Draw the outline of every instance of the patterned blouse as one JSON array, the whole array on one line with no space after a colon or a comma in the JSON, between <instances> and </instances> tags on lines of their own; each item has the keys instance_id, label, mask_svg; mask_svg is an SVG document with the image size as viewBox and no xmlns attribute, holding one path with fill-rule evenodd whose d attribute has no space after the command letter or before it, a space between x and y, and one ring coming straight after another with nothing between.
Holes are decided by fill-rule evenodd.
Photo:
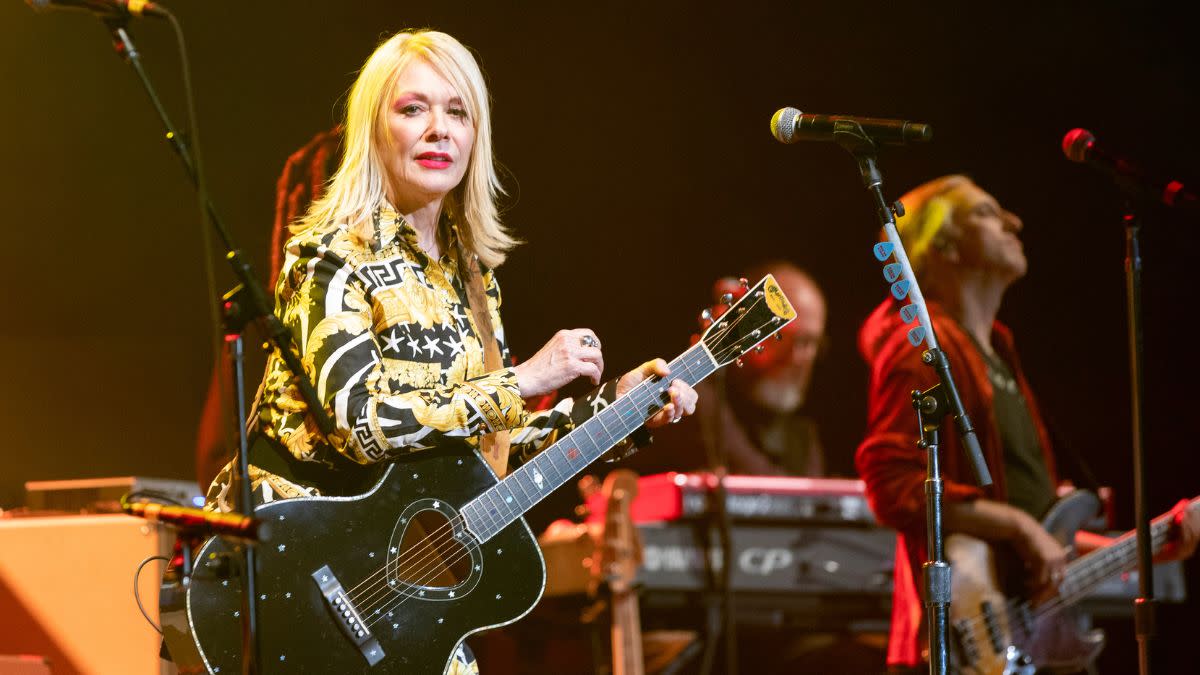
<instances>
[{"instance_id":1,"label":"patterned blouse","mask_svg":"<svg viewBox=\"0 0 1200 675\"><path fill-rule=\"evenodd\" d=\"M464 280L456 264L457 228L444 219L441 225L446 254L434 261L419 247L415 230L388 205L376 210L372 242L366 243L344 226L321 235L301 234L289 241L276 290L276 314L291 332L318 395L335 422L336 431L323 439L283 361L271 354L249 425L251 435L262 434L284 451L289 463L318 463L330 468L347 465L336 454L365 466L399 455L450 443L477 445L480 435L503 429L511 429L510 461L521 464L615 398L615 379L576 401L564 398L551 410L527 412L517 382L499 314L501 292L491 269L482 270L488 309L505 368L485 373L483 350L469 305ZM252 487L259 502L321 493L322 486L288 479L252 465ZM229 510L230 466L225 466L209 490L210 508Z\"/></svg>"}]
</instances>

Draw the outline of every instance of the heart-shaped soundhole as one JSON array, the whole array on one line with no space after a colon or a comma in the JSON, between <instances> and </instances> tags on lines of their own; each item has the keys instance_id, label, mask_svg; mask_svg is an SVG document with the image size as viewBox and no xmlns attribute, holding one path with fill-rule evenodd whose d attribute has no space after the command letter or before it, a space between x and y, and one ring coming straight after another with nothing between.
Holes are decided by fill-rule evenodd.
<instances>
[{"instance_id":1,"label":"heart-shaped soundhole","mask_svg":"<svg viewBox=\"0 0 1200 675\"><path fill-rule=\"evenodd\" d=\"M400 582L415 586L434 588L447 588L456 586L468 577L471 569L471 558L466 548L454 538L452 528L446 516L435 510L422 510L409 519L401 536L399 550L393 559L390 576Z\"/></svg>"}]
</instances>

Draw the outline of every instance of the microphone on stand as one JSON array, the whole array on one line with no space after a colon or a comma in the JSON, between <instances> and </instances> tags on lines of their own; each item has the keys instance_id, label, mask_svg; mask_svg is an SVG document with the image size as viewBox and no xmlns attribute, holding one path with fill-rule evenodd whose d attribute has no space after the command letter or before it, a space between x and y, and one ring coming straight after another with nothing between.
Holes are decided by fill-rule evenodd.
<instances>
[{"instance_id":1,"label":"microphone on stand","mask_svg":"<svg viewBox=\"0 0 1200 675\"><path fill-rule=\"evenodd\" d=\"M835 141L839 132L855 133L859 130L876 143L895 145L929 141L932 137L932 128L926 124L907 121L838 115L805 114L793 107L779 109L772 117L770 125L772 135L782 143L789 144L802 140Z\"/></svg>"},{"instance_id":2,"label":"microphone on stand","mask_svg":"<svg viewBox=\"0 0 1200 675\"><path fill-rule=\"evenodd\" d=\"M35 11L56 10L73 10L88 11L102 18L135 16L139 17L144 16L160 18L166 18L168 14L154 3L146 0L25 0Z\"/></svg>"},{"instance_id":3,"label":"microphone on stand","mask_svg":"<svg viewBox=\"0 0 1200 675\"><path fill-rule=\"evenodd\" d=\"M201 535L216 535L230 537L252 542L268 538L267 528L261 519L236 513L209 512L201 509L144 502L129 502L122 500L121 506L125 513L152 521L165 523L178 529Z\"/></svg>"},{"instance_id":4,"label":"microphone on stand","mask_svg":"<svg viewBox=\"0 0 1200 675\"><path fill-rule=\"evenodd\" d=\"M1161 204L1194 214L1200 212L1200 201L1195 193L1188 191L1182 183L1178 181L1150 176L1140 165L1129 159L1112 153L1097 141L1093 133L1081 128L1077 128L1067 132L1062 141L1063 152L1070 161L1085 164L1110 174L1121 188L1131 197Z\"/></svg>"}]
</instances>

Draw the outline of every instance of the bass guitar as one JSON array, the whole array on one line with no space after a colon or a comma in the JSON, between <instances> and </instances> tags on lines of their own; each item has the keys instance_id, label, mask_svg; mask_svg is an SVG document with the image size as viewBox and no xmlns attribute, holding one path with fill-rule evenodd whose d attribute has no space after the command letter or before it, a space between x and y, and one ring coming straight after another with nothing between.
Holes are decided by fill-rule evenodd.
<instances>
[{"instance_id":1,"label":"bass guitar","mask_svg":"<svg viewBox=\"0 0 1200 675\"><path fill-rule=\"evenodd\" d=\"M957 533L946 538L947 559L952 563L951 660L954 671L968 675L1031 675L1042 670L1076 672L1087 668L1103 649L1103 636L1097 631L1082 631L1072 608L1106 580L1135 567L1137 556L1135 531L1129 531L1111 543L1070 562L1054 596L1036 605L1021 596L1006 597L1002 589L1012 585L1012 575L1003 575L1005 565L999 564L988 542ZM1079 528L1099 511L1099 499L1089 491L1077 490L1056 502L1041 523L1063 546L1071 545ZM1152 549L1156 554L1167 541L1171 523L1170 513L1157 517L1150 525ZM1188 509L1200 509L1200 496L1192 500ZM1008 585L1001 581L1002 576L1008 576Z\"/></svg>"},{"instance_id":2,"label":"bass guitar","mask_svg":"<svg viewBox=\"0 0 1200 675\"><path fill-rule=\"evenodd\" d=\"M528 613L541 598L546 572L537 541L521 515L642 425L664 405L668 381L657 377L645 380L500 481L477 451L465 445L426 450L393 460L373 488L360 495L291 498L260 505L254 514L270 526L271 537L257 546L259 566L257 609L260 671L264 672L436 674L445 672L459 643L474 632L512 623ZM182 672L242 673L242 585L234 545L215 537L204 543L178 613L163 612L167 645ZM669 363L671 376L693 385L762 342L796 317L777 282L768 274L711 326L697 343Z\"/></svg>"}]
</instances>

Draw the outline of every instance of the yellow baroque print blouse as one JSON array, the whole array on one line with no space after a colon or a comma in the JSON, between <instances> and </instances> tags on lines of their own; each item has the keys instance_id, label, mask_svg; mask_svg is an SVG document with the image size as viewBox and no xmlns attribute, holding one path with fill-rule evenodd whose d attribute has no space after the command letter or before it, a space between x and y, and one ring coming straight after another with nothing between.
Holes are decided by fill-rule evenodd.
<instances>
[{"instance_id":1,"label":"yellow baroque print blouse","mask_svg":"<svg viewBox=\"0 0 1200 675\"><path fill-rule=\"evenodd\" d=\"M520 395L499 312L502 297L492 269L482 270L488 308L505 369L484 372L484 352L467 299L465 281L451 252L434 261L419 247L415 230L386 205L375 212L373 241L365 242L345 226L320 235L302 234L290 239L276 289L276 314L292 333L306 371L337 428L327 439L320 434L284 362L272 353L249 422L249 434L265 436L292 465L317 463L333 470L344 457L365 466L396 456L455 442L477 446L480 435L503 429L511 430L511 459L515 464L525 461L615 397L615 380L576 401L564 398L551 410L528 412ZM291 476L291 480L252 465L252 486L257 501L323 493L323 486ZM230 466L217 476L209 493L210 508L229 510ZM457 231L445 218L441 224L445 251L457 250Z\"/></svg>"}]
</instances>

